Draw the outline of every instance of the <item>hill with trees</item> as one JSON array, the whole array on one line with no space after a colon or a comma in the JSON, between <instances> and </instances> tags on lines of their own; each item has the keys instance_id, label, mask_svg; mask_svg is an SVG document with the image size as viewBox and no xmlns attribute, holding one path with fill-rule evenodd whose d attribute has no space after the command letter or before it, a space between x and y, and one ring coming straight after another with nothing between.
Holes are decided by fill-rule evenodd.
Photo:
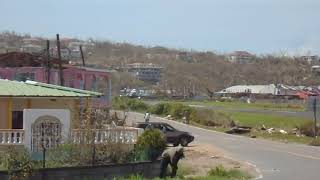
<instances>
[{"instance_id":1,"label":"hill with trees","mask_svg":"<svg viewBox=\"0 0 320 180\"><path fill-rule=\"evenodd\" d=\"M95 67L116 69L126 64L139 62L140 63L153 63L164 67L161 82L156 85L147 84L133 78L127 73L119 72L114 74L113 88L115 92L125 87L134 88L144 86L162 89L171 89L181 93L186 92L190 94L205 94L209 91L215 91L229 86L241 84L278 84L278 83L290 85L319 85L319 79L311 71L311 66L308 62L299 60L293 57L269 55L262 55L258 56L250 63L242 64L229 62L226 55L208 51L206 52L176 49L172 49L158 46L152 47L148 47L126 43L119 43L89 39L89 41L95 44L90 53L85 54L86 64ZM31 38L31 35L23 35L12 32L2 32L0 35L1 50L4 51L4 44L11 49L20 46L23 38ZM40 37L44 42L46 38ZM82 62L79 58L78 63Z\"/></svg>"}]
</instances>

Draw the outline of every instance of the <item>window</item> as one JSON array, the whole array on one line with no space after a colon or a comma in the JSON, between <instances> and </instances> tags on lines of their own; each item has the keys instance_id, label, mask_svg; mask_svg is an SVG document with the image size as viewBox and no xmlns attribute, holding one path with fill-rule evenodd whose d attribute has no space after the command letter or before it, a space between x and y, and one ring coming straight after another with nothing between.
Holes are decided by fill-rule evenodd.
<instances>
[{"instance_id":1,"label":"window","mask_svg":"<svg viewBox=\"0 0 320 180\"><path fill-rule=\"evenodd\" d=\"M12 129L23 129L23 111L13 111L12 114Z\"/></svg>"},{"instance_id":2,"label":"window","mask_svg":"<svg viewBox=\"0 0 320 180\"><path fill-rule=\"evenodd\" d=\"M174 131L176 129L171 126L167 124L165 125L167 130L170 131Z\"/></svg>"}]
</instances>

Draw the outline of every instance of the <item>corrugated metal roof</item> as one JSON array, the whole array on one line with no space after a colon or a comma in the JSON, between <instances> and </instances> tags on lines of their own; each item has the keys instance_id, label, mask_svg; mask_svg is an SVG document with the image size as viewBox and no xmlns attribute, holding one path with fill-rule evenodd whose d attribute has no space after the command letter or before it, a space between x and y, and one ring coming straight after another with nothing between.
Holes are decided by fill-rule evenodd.
<instances>
[{"instance_id":1,"label":"corrugated metal roof","mask_svg":"<svg viewBox=\"0 0 320 180\"><path fill-rule=\"evenodd\" d=\"M271 85L240 85L232 86L223 90L217 93L246 93L249 89L251 93L256 94L275 94L276 90L276 88L274 84L269 84Z\"/></svg>"},{"instance_id":2,"label":"corrugated metal roof","mask_svg":"<svg viewBox=\"0 0 320 180\"><path fill-rule=\"evenodd\" d=\"M97 92L88 91L72 88L55 85L36 82L32 81L22 82L13 81L0 79L0 96L3 97L97 97L102 96L102 94Z\"/></svg>"}]
</instances>

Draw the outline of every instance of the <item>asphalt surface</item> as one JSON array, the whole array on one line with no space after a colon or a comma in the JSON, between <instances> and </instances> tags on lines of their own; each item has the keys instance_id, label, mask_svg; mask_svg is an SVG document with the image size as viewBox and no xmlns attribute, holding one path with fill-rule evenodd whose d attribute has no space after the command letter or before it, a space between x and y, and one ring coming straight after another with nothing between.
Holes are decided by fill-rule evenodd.
<instances>
[{"instance_id":1,"label":"asphalt surface","mask_svg":"<svg viewBox=\"0 0 320 180\"><path fill-rule=\"evenodd\" d=\"M195 136L195 140L194 144L200 143L211 144L216 147L222 149L227 156L233 159L251 164L256 167L259 175L256 179L277 180L315 180L320 179L320 147L315 147L297 144L288 144L260 139L255 139L222 133L195 127L153 116L150 121L162 121L170 124L177 129L189 132ZM143 121L143 114L133 113L133 112L129 114L129 119L136 121Z\"/></svg>"}]
</instances>

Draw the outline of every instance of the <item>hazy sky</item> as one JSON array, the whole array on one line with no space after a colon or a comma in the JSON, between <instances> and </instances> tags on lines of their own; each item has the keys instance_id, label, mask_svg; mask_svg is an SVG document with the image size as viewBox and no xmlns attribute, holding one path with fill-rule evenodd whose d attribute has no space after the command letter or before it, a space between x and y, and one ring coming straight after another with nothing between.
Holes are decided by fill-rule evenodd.
<instances>
[{"instance_id":1,"label":"hazy sky","mask_svg":"<svg viewBox=\"0 0 320 180\"><path fill-rule=\"evenodd\" d=\"M270 53L284 51L292 53L311 52L320 53L320 0L85 0L0 0L0 30L13 30L20 33L29 33L49 37L54 37L56 33L60 33L62 37L71 37L103 39L118 42L130 42L143 45L160 45L169 47L202 50L214 50L222 53L237 50L246 50L258 53Z\"/></svg>"}]
</instances>

